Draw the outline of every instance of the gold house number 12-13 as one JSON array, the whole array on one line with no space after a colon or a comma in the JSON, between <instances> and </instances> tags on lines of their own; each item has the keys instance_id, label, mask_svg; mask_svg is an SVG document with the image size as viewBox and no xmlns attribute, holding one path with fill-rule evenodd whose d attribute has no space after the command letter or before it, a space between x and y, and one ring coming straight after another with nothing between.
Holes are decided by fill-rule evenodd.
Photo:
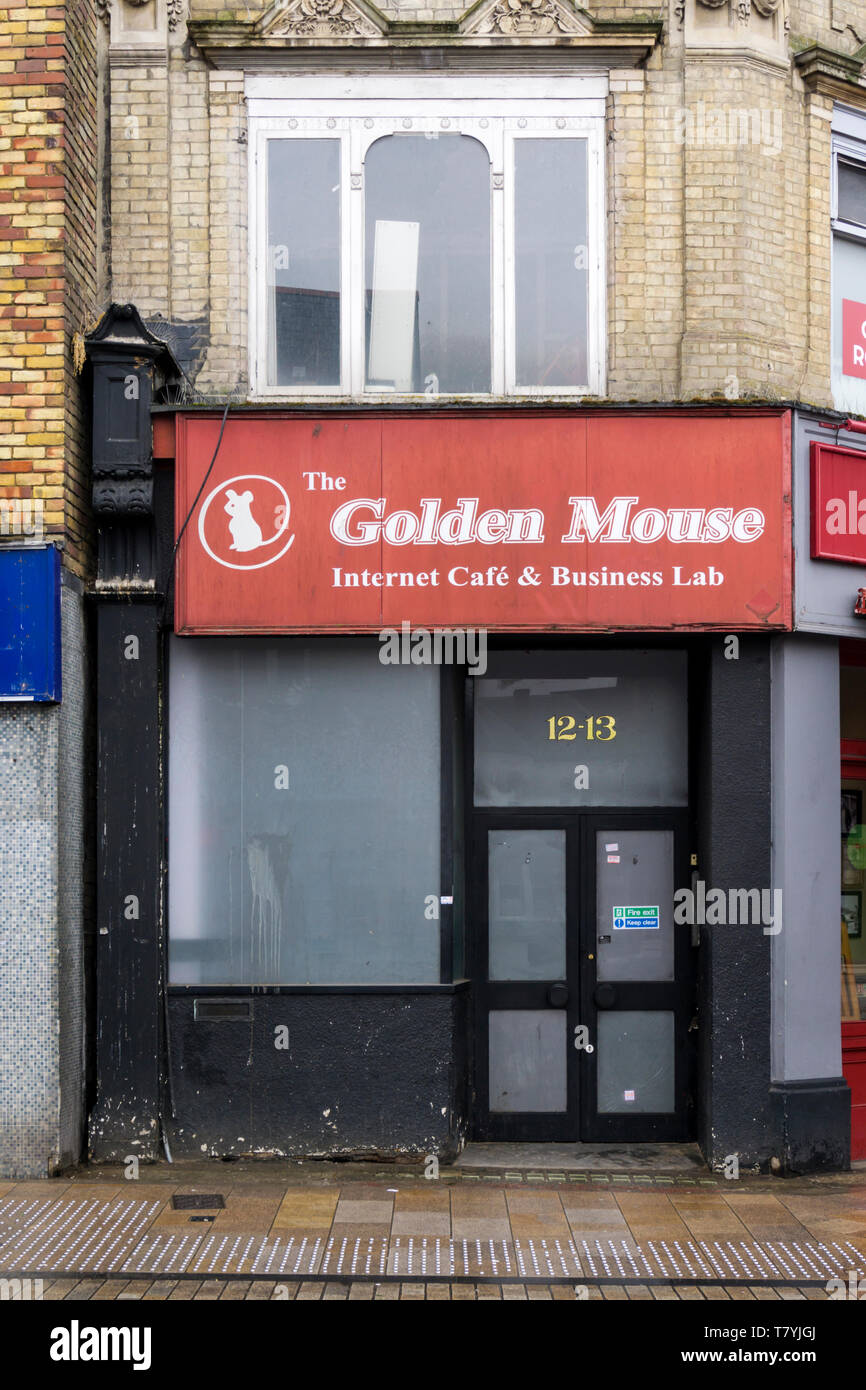
<instances>
[{"instance_id":1,"label":"gold house number 12-13","mask_svg":"<svg viewBox=\"0 0 866 1390\"><path fill-rule=\"evenodd\" d=\"M608 715L587 716L585 722L577 723L574 716L551 716L547 722L549 730L548 741L571 741L577 738L577 731L583 731L587 740L609 741L616 737L615 717Z\"/></svg>"}]
</instances>

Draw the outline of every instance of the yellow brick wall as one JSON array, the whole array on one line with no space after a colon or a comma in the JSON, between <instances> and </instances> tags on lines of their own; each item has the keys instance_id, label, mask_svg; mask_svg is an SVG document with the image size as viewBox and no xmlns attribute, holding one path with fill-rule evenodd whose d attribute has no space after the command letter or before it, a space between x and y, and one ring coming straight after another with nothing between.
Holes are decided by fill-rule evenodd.
<instances>
[{"instance_id":1,"label":"yellow brick wall","mask_svg":"<svg viewBox=\"0 0 866 1390\"><path fill-rule=\"evenodd\" d=\"M661 12L670 20L662 43L644 69L613 69L607 106L607 396L616 401L719 399L799 400L830 407L830 315L830 101L807 91L785 48L733 52L692 43L688 8L681 28L670 3L658 8L614 3L587 8L617 18ZM197 389L215 397L247 388L247 143L242 71L208 68L194 47L184 46L184 25L165 39L166 61L162 66L130 66L128 58L112 70L112 215L114 298L134 300L145 315L163 314L186 347ZM847 0L788 0L790 12L851 51L857 35L837 28ZM193 14L217 13L216 8L195 0Z\"/></svg>"},{"instance_id":2,"label":"yellow brick wall","mask_svg":"<svg viewBox=\"0 0 866 1390\"><path fill-rule=\"evenodd\" d=\"M82 330L94 313L96 218L96 16L91 0L71 0L67 5L0 5L0 20L12 41L0 52L0 461L0 498L42 499L47 534L64 538L64 562L81 575L89 564L89 469L86 457L79 381L74 375L70 345L72 334Z\"/></svg>"},{"instance_id":3,"label":"yellow brick wall","mask_svg":"<svg viewBox=\"0 0 866 1390\"><path fill-rule=\"evenodd\" d=\"M862 0L788 0L791 33L793 37L815 41L842 52L851 53L866 43L866 6Z\"/></svg>"}]
</instances>

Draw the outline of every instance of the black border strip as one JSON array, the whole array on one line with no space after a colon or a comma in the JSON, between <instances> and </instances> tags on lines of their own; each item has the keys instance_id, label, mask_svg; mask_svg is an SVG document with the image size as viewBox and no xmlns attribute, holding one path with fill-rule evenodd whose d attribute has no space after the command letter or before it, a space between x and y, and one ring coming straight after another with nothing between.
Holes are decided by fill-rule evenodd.
<instances>
[{"instance_id":1,"label":"black border strip","mask_svg":"<svg viewBox=\"0 0 866 1390\"><path fill-rule=\"evenodd\" d=\"M61 1279L119 1281L202 1282L300 1283L427 1284L431 1283L516 1285L537 1284L607 1286L694 1287L747 1287L760 1286L789 1288L810 1287L825 1288L830 1278L841 1277L788 1279L760 1277L748 1278L707 1278L680 1276L611 1277L603 1276L526 1274L522 1275L474 1275L439 1273L386 1274L304 1273L296 1271L280 1275L261 1273L176 1273L168 1271L125 1273L121 1271L36 1271L0 1271L0 1278L38 1279L55 1281Z\"/></svg>"}]
</instances>

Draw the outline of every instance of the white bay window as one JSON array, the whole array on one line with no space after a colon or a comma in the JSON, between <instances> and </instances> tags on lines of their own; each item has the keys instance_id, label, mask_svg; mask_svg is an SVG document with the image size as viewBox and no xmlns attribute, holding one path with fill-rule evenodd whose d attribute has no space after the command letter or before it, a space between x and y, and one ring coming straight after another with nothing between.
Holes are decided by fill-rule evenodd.
<instances>
[{"instance_id":1,"label":"white bay window","mask_svg":"<svg viewBox=\"0 0 866 1390\"><path fill-rule=\"evenodd\" d=\"M315 95L315 78L293 83L304 95L274 100L274 80L258 79L269 94L251 99L251 373L254 393L263 397L372 399L586 395L603 393L604 328L602 102L597 92L551 101L534 88L526 99L445 98L448 83L395 82L392 99L373 95L355 78L356 97Z\"/></svg>"}]
</instances>

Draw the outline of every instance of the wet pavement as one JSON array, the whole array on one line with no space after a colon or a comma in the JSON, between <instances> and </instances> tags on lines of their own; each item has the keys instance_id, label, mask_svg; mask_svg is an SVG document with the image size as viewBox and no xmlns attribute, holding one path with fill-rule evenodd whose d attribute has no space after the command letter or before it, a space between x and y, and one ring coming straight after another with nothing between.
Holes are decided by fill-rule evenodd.
<instances>
[{"instance_id":1,"label":"wet pavement","mask_svg":"<svg viewBox=\"0 0 866 1390\"><path fill-rule=\"evenodd\" d=\"M492 1155L472 1145L463 1162L452 1167L416 1164L236 1161L141 1165L139 1178L127 1178L122 1166L92 1168L44 1182L0 1182L0 1276L41 1279L40 1296L47 1300L310 1299L631 1299L730 1300L827 1299L827 1280L866 1274L866 1172L794 1179L746 1176L730 1181L701 1167L690 1152L657 1153L649 1171L609 1151L606 1167L595 1167L606 1155L562 1153L579 1146L533 1146L534 1167L525 1167L527 1145Z\"/></svg>"}]
</instances>

